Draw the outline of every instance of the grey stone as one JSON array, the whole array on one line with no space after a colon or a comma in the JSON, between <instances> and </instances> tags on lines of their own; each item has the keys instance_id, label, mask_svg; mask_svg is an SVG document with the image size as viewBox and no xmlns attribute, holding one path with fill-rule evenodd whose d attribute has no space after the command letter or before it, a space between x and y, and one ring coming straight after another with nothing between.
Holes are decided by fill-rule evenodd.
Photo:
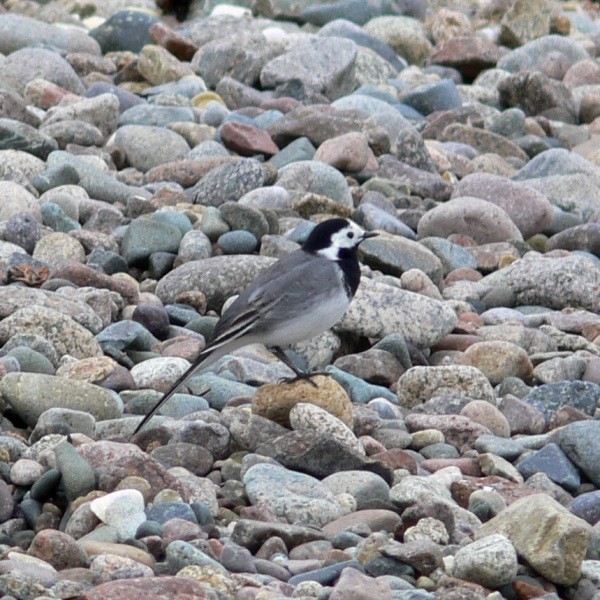
<instances>
[{"instance_id":1,"label":"grey stone","mask_svg":"<svg viewBox=\"0 0 600 600\"><path fill-rule=\"evenodd\" d=\"M34 427L41 414L51 408L59 407L85 411L90 413L98 420L117 418L121 415L123 408L122 403L116 395L104 389L86 382L47 375L28 373L10 373L5 376L0 384L1 393L19 415L29 426Z\"/></svg>"},{"instance_id":2,"label":"grey stone","mask_svg":"<svg viewBox=\"0 0 600 600\"><path fill-rule=\"evenodd\" d=\"M333 100L348 94L356 87L354 72L357 50L356 44L350 40L330 38L306 37L290 45L285 52L268 62L263 68L260 74L260 82L263 87L272 88L296 80L300 80L311 88Z\"/></svg>"}]
</instances>

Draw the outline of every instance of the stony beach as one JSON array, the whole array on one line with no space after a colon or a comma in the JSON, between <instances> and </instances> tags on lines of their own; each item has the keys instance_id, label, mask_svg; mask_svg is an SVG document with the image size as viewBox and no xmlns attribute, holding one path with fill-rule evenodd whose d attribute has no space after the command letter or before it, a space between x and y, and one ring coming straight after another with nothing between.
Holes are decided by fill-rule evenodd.
<instances>
[{"instance_id":1,"label":"stony beach","mask_svg":"<svg viewBox=\"0 0 600 600\"><path fill-rule=\"evenodd\" d=\"M6 599L205 600L600 600L600 8L596 3L541 0L352 0L327 4L306 0L257 0L232 4L194 0L182 22L175 19L177 3L142 0L0 1L0 541L0 596ZM131 435L143 416L206 346L222 310L266 267L304 242L317 221L343 216L380 235L360 245L362 282L352 306L333 330L288 350L297 367L328 372L309 382L284 383L291 371L263 346L247 346L194 377L137 436Z\"/></svg>"}]
</instances>

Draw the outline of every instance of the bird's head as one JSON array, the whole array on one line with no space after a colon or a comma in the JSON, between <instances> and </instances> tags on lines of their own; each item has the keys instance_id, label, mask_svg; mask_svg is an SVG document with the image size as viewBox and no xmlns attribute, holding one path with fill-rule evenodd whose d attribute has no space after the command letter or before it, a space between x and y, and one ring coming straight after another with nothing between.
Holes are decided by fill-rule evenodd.
<instances>
[{"instance_id":1,"label":"bird's head","mask_svg":"<svg viewBox=\"0 0 600 600\"><path fill-rule=\"evenodd\" d=\"M376 236L376 233L366 231L352 221L341 218L334 218L322 222L316 225L303 245L303 249L308 252L316 253L330 260L338 260L355 256L358 249L359 244L366 239Z\"/></svg>"}]
</instances>

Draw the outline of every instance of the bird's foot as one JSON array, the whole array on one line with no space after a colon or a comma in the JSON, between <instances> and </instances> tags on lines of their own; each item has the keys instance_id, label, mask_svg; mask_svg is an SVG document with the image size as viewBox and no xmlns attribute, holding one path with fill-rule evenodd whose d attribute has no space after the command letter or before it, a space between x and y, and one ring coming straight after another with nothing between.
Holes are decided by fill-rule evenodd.
<instances>
[{"instance_id":1,"label":"bird's foot","mask_svg":"<svg viewBox=\"0 0 600 600\"><path fill-rule=\"evenodd\" d=\"M318 388L318 386L312 379L313 377L320 376L326 376L330 377L332 375L327 372L309 372L296 371L294 377L288 378L283 378L278 381L281 383L285 383L289 384L294 383L297 381L304 380L311 384L313 387Z\"/></svg>"}]
</instances>

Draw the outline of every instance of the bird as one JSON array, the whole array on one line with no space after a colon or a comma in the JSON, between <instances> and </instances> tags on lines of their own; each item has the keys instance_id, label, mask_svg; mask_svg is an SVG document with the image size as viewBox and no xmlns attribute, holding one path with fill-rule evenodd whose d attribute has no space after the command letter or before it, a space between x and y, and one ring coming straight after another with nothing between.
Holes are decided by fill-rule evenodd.
<instances>
[{"instance_id":1,"label":"bird","mask_svg":"<svg viewBox=\"0 0 600 600\"><path fill-rule=\"evenodd\" d=\"M285 363L296 375L287 382L301 379L309 379L318 373L306 373L298 369L283 351L283 347L311 338L329 329L342 318L354 297L360 282L360 268L358 260L358 248L363 241L379 234L364 229L352 221L344 218L331 218L316 225L300 248L284 256L260 274L233 302L223 313L215 328L213 339L136 427L133 435L137 434L197 369L207 367L225 355L249 344L261 343L270 348L278 359Z\"/></svg>"}]
</instances>

